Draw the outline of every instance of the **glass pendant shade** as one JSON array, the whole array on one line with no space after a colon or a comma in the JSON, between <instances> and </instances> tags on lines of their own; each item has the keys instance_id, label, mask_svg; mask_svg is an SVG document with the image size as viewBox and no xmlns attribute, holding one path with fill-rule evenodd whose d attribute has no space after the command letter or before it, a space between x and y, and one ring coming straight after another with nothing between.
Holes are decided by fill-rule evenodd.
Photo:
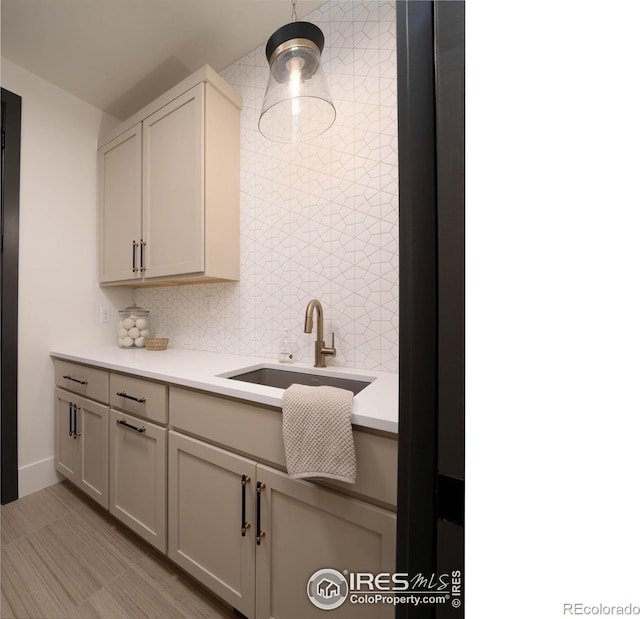
<instances>
[{"instance_id":1,"label":"glass pendant shade","mask_svg":"<svg viewBox=\"0 0 640 619\"><path fill-rule=\"evenodd\" d=\"M266 53L270 68L270 73L259 121L259 130L268 139L278 142L297 142L310 140L322 134L333 125L336 114L329 92L326 79L320 63L320 58L324 44L324 37L321 30L313 24L306 22L293 22L278 29L267 42Z\"/></svg>"}]
</instances>

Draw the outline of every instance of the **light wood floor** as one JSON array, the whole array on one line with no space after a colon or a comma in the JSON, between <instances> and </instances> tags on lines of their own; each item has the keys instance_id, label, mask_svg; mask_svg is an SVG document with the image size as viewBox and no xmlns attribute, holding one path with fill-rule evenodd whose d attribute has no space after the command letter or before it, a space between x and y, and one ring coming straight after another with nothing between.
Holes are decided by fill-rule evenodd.
<instances>
[{"instance_id":1,"label":"light wood floor","mask_svg":"<svg viewBox=\"0 0 640 619\"><path fill-rule=\"evenodd\" d=\"M229 619L237 616L197 583L182 573L165 558L121 525L104 510L85 497L68 482L63 482L1 507L1 617L8 619L75 619L79 618L100 619Z\"/></svg>"}]
</instances>

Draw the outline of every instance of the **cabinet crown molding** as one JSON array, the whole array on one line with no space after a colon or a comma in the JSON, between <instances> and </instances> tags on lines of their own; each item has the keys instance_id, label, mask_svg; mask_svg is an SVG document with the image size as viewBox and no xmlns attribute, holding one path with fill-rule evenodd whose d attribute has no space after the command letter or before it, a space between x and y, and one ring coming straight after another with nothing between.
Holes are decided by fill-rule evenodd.
<instances>
[{"instance_id":1,"label":"cabinet crown molding","mask_svg":"<svg viewBox=\"0 0 640 619\"><path fill-rule=\"evenodd\" d=\"M198 84L203 82L208 83L240 110L242 109L242 98L223 78L208 65L205 65L199 69L134 114L112 129L100 136L97 147L101 148L124 133L143 120L151 115L161 107L168 104L182 94Z\"/></svg>"}]
</instances>

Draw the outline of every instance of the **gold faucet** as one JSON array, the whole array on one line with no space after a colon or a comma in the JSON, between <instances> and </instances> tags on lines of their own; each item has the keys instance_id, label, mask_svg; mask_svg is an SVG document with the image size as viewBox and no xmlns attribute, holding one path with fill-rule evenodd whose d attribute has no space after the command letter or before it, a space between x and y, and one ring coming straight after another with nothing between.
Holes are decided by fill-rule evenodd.
<instances>
[{"instance_id":1,"label":"gold faucet","mask_svg":"<svg viewBox=\"0 0 640 619\"><path fill-rule=\"evenodd\" d=\"M317 339L315 343L315 360L314 367L326 367L325 356L336 356L335 341L335 333L332 332L332 343L331 347L325 347L325 343L323 339L323 311L321 303L316 299L312 299L308 304L306 309L304 331L306 333L311 333L313 328L313 316L314 308L317 312Z\"/></svg>"}]
</instances>

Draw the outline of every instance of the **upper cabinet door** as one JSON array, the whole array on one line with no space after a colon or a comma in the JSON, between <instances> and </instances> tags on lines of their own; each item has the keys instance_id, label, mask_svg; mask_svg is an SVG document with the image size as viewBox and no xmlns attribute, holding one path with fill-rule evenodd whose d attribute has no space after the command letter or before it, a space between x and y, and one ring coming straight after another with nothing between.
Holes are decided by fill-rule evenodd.
<instances>
[{"instance_id":1,"label":"upper cabinet door","mask_svg":"<svg viewBox=\"0 0 640 619\"><path fill-rule=\"evenodd\" d=\"M99 149L100 216L100 282L104 283L117 281L130 280L140 277L139 246L142 236L141 232L142 176L142 124L139 123Z\"/></svg>"},{"instance_id":2,"label":"upper cabinet door","mask_svg":"<svg viewBox=\"0 0 640 619\"><path fill-rule=\"evenodd\" d=\"M200 83L159 110L143 121L143 236L145 243L143 247L143 277L156 277L200 273L204 271L204 83Z\"/></svg>"}]
</instances>

